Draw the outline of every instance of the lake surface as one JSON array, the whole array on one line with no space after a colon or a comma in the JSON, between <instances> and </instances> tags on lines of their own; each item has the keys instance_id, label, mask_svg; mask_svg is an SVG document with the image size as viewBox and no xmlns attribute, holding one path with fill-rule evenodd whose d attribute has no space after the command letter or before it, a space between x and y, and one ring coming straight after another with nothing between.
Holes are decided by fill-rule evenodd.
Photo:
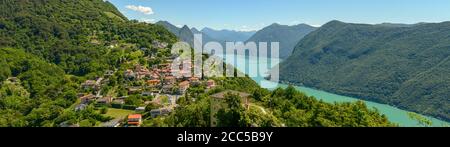
<instances>
[{"instance_id":1,"label":"lake surface","mask_svg":"<svg viewBox=\"0 0 450 147\"><path fill-rule=\"evenodd\" d=\"M225 60L226 63L233 65L239 70L246 73L263 88L274 89L280 87L284 88L288 86L288 85L270 81L263 78L267 76L267 72L276 65L282 61L279 59L261 58L253 57L246 57L242 55L228 55L224 56L230 60ZM408 115L408 111L402 110L395 107L383 104L363 100L369 108L375 108L381 113L387 116L390 121L398 124L404 127L414 127L419 126L417 121L410 119ZM296 89L304 93L309 96L313 96L328 103L343 102L354 102L362 99L339 95L311 88L300 86L295 86ZM425 117L433 122L433 126L449 126L450 123L435 118L429 117Z\"/></svg>"}]
</instances>

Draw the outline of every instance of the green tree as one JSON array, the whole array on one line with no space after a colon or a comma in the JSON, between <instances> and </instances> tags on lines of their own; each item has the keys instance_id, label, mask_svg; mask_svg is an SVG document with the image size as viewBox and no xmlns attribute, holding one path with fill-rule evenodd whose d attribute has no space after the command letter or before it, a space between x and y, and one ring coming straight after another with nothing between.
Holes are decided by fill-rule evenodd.
<instances>
[{"instance_id":1,"label":"green tree","mask_svg":"<svg viewBox=\"0 0 450 147\"><path fill-rule=\"evenodd\" d=\"M432 121L424 117L419 114L411 112L409 112L408 115L410 119L417 121L418 125L424 127L431 127L433 125Z\"/></svg>"},{"instance_id":2,"label":"green tree","mask_svg":"<svg viewBox=\"0 0 450 147\"><path fill-rule=\"evenodd\" d=\"M106 114L108 111L108 107L102 107L99 109L101 114Z\"/></svg>"},{"instance_id":3,"label":"green tree","mask_svg":"<svg viewBox=\"0 0 450 147\"><path fill-rule=\"evenodd\" d=\"M9 66L5 60L6 59L0 59L0 83L7 79L7 78L11 76L11 71Z\"/></svg>"},{"instance_id":4,"label":"green tree","mask_svg":"<svg viewBox=\"0 0 450 147\"><path fill-rule=\"evenodd\" d=\"M162 107L162 106L155 103L151 103L149 104L145 107L145 111L148 112L150 112L152 110L157 109L161 107Z\"/></svg>"},{"instance_id":5,"label":"green tree","mask_svg":"<svg viewBox=\"0 0 450 147\"><path fill-rule=\"evenodd\" d=\"M125 104L127 105L131 105L138 106L143 103L143 101L139 95L132 95L130 96L125 99Z\"/></svg>"},{"instance_id":6,"label":"green tree","mask_svg":"<svg viewBox=\"0 0 450 147\"><path fill-rule=\"evenodd\" d=\"M249 126L249 123L247 118L246 120L245 109L242 105L242 101L240 96L234 94L228 93L224 96L225 100L226 107L219 110L216 117L217 117L217 126L222 127L245 127Z\"/></svg>"}]
</instances>

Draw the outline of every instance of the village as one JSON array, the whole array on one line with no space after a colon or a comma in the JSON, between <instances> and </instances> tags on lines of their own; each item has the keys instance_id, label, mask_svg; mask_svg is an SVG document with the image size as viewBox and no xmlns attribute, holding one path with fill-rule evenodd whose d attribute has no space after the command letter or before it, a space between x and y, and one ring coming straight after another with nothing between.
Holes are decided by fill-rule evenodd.
<instances>
[{"instance_id":1,"label":"village","mask_svg":"<svg viewBox=\"0 0 450 147\"><path fill-rule=\"evenodd\" d=\"M80 103L75 106L75 111L80 111L85 109L88 105L92 104L99 108L105 108L110 109L108 113L121 112L127 112L120 116L116 114L110 114L116 117L112 120L102 124L101 127L137 127L141 125L145 117L155 118L155 117L167 115L173 111L178 106L177 102L179 98L186 94L187 90L192 86L204 85L208 89L214 88L217 83L213 80L203 80L199 77L174 76L177 75L189 75L194 67L190 59L182 61L179 70L171 70L171 64L175 58L169 56L163 63L149 67L145 67L144 65L136 64L131 68L124 71L110 70L105 71L103 76L93 79L87 80L80 85L83 92L78 94ZM123 78L124 83L121 85L127 92L121 95L115 94L116 89L111 89L108 91L102 91L103 87L111 85L110 78L114 76ZM137 97L141 102L130 104L127 100L132 99L129 97ZM156 44L162 49L167 45Z\"/></svg>"}]
</instances>

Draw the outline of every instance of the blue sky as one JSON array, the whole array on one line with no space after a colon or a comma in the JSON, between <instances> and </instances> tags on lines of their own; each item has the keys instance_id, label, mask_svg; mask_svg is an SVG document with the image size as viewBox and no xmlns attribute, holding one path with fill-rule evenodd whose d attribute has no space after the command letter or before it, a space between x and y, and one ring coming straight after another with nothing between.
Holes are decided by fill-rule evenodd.
<instances>
[{"instance_id":1,"label":"blue sky","mask_svg":"<svg viewBox=\"0 0 450 147\"><path fill-rule=\"evenodd\" d=\"M277 23L291 25L302 23L318 26L332 20L338 20L346 22L363 23L373 24L386 22L399 23L434 22L450 21L450 0L109 0L123 13L129 18L144 21L153 21L166 20L176 25L186 25L200 29L207 27L218 29L247 30L258 30L273 23Z\"/></svg>"}]
</instances>

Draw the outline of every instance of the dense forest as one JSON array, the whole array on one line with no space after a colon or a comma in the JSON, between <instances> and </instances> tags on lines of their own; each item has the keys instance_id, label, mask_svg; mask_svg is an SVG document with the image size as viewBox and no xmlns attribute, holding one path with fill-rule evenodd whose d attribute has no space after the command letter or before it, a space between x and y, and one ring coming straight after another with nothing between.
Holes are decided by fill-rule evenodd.
<instances>
[{"instance_id":1,"label":"dense forest","mask_svg":"<svg viewBox=\"0 0 450 147\"><path fill-rule=\"evenodd\" d=\"M145 122L145 126L156 127L207 127L211 126L211 117L217 118L217 126L254 127L391 127L397 125L388 121L387 117L378 113L376 109L368 109L366 105L361 101L354 103L341 103L331 104L320 101L313 97L309 97L302 93L297 91L294 87L290 86L285 89L279 88L275 90L271 91L261 88L253 81L249 78L223 78L215 80L222 81L216 89L204 93L201 87L197 87L189 92L189 96L186 96L178 102L182 105L177 108L175 112L165 117L159 117ZM246 109L240 96L232 93L225 94L224 107L220 108L218 113L214 116L211 116L211 106L214 102L211 99L211 94L227 90L235 90L249 93L251 100L249 108ZM186 99L190 96L196 96L196 102Z\"/></svg>"},{"instance_id":2,"label":"dense forest","mask_svg":"<svg viewBox=\"0 0 450 147\"><path fill-rule=\"evenodd\" d=\"M56 126L60 123L69 120L95 123L97 120L101 121L108 120L90 108L82 112L75 113L70 107L77 101L77 91L81 82L86 79L98 76L106 70L119 67L121 62L131 57L124 52L110 47L119 45L130 50L137 50L143 48L150 50L155 49L151 43L156 40L172 43L177 40L175 36L160 26L142 23L127 20L111 3L100 0L0 0L0 63L1 67L0 72L1 87L0 96L0 126ZM9 77L15 77L14 82L7 82Z\"/></svg>"},{"instance_id":3,"label":"dense forest","mask_svg":"<svg viewBox=\"0 0 450 147\"><path fill-rule=\"evenodd\" d=\"M135 21L128 21L112 4L99 0L83 1L37 0L2 0L0 3L0 32L1 38L0 45L23 49L30 53L43 58L47 61L54 63L64 69L64 71L70 74L82 76L94 72L101 71L108 68L106 53L107 46L123 43L136 44L138 48L150 48L153 40L161 40L175 42L175 37L160 26L138 23Z\"/></svg>"},{"instance_id":4,"label":"dense forest","mask_svg":"<svg viewBox=\"0 0 450 147\"><path fill-rule=\"evenodd\" d=\"M336 21L332 21L308 35L298 44L291 57L280 65L281 80L288 82L317 88L335 93L388 104L419 113L434 116L446 120L450 120L450 75L450 62L449 58L450 52L450 22L436 23L423 23L412 25L405 25L383 24L378 25L352 24Z\"/></svg>"},{"instance_id":5,"label":"dense forest","mask_svg":"<svg viewBox=\"0 0 450 147\"><path fill-rule=\"evenodd\" d=\"M111 116L104 115L109 109L104 107L99 108L94 104L90 104L84 109L75 110L75 105L80 103L79 94L91 90L82 88L82 82L103 76L107 70L117 71L109 77L106 87L102 87L102 91L114 91L119 96L128 95L123 84L138 85L140 82L125 80L123 72L137 64L149 67L159 64L164 59L170 55L170 46L178 40L175 36L161 26L127 20L111 3L100 0L0 0L0 68L0 116L0 127L55 127L76 124L82 127L99 126L100 123L112 120ZM369 109L361 102L356 103L328 104L320 101L296 91L292 87L270 91L261 88L249 78L213 78L217 83L218 87L208 90L202 85L192 86L185 95L178 100L179 107L167 116L154 118L146 116L143 126L171 126L175 127L190 126L210 126L211 117L217 118L217 126L258 126L262 127L283 126L394 126L386 118L375 110ZM251 94L251 106L246 109L240 96L229 93L225 95L224 105L215 116L211 116L211 94L227 90L234 90ZM136 104L141 104L143 100L152 98L132 95L125 99L125 106ZM154 41L168 43L168 48L155 47ZM151 110L154 105L148 105L145 111Z\"/></svg>"}]
</instances>

